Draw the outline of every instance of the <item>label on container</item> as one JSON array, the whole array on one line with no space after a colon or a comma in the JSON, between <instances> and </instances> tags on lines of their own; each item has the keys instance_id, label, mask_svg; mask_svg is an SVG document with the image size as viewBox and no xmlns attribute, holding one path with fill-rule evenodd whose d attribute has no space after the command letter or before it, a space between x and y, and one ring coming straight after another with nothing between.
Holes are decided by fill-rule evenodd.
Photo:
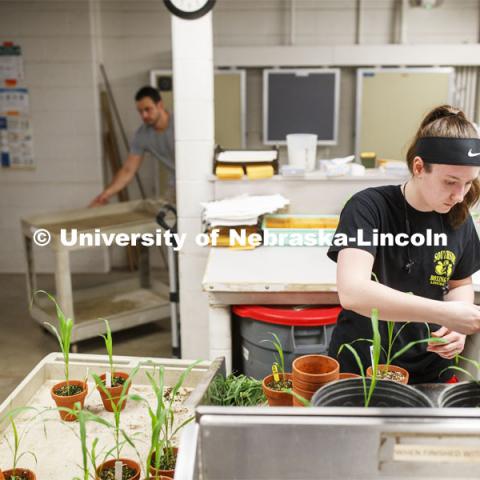
<instances>
[{"instance_id":1,"label":"label on container","mask_svg":"<svg viewBox=\"0 0 480 480\"><path fill-rule=\"evenodd\" d=\"M480 463L480 447L469 446L451 445L446 446L436 445L395 444L393 454L393 461L416 462L433 462L462 463Z\"/></svg>"},{"instance_id":2,"label":"label on container","mask_svg":"<svg viewBox=\"0 0 480 480\"><path fill-rule=\"evenodd\" d=\"M242 349L242 353L243 357L247 362L249 359L249 350L245 347L243 345Z\"/></svg>"}]
</instances>

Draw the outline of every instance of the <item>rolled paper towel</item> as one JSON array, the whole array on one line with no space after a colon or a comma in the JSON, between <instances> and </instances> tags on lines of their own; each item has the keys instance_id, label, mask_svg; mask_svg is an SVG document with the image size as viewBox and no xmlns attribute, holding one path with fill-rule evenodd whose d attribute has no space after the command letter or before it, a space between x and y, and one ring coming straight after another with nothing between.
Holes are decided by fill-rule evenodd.
<instances>
[{"instance_id":1,"label":"rolled paper towel","mask_svg":"<svg viewBox=\"0 0 480 480\"><path fill-rule=\"evenodd\" d=\"M269 178L274 175L274 169L272 165L250 165L246 167L247 175L248 179L258 179Z\"/></svg>"},{"instance_id":2,"label":"rolled paper towel","mask_svg":"<svg viewBox=\"0 0 480 480\"><path fill-rule=\"evenodd\" d=\"M220 179L241 179L244 174L243 168L241 166L233 165L230 166L218 165L215 170L216 176Z\"/></svg>"}]
</instances>

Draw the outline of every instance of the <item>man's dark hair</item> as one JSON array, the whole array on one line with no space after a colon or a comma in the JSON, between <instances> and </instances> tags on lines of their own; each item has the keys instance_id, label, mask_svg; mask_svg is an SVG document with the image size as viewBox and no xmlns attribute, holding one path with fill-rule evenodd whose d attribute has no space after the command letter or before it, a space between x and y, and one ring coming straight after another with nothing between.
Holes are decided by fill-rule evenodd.
<instances>
[{"instance_id":1,"label":"man's dark hair","mask_svg":"<svg viewBox=\"0 0 480 480\"><path fill-rule=\"evenodd\" d=\"M144 86L138 90L135 96L135 101L139 101L147 97L151 98L154 103L157 103L161 101L161 97L160 92L156 88L149 86Z\"/></svg>"}]
</instances>

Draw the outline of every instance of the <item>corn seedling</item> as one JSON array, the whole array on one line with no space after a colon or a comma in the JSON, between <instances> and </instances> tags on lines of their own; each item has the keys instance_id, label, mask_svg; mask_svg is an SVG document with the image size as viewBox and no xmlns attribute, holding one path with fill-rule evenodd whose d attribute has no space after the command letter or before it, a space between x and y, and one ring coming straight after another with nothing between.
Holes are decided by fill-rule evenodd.
<instances>
[{"instance_id":1,"label":"corn seedling","mask_svg":"<svg viewBox=\"0 0 480 480\"><path fill-rule=\"evenodd\" d=\"M463 374L478 384L480 384L480 380L477 379L474 374L463 368L458 365L460 360L466 363L473 365L478 373L480 373L480 362L474 360L467 357L462 356L458 354L454 358L456 363L447 367L440 372L439 377L445 372L451 370L456 371Z\"/></svg>"},{"instance_id":2,"label":"corn seedling","mask_svg":"<svg viewBox=\"0 0 480 480\"><path fill-rule=\"evenodd\" d=\"M11 468L15 473L19 466L20 460L27 455L32 457L37 464L37 456L31 451L21 451L21 443L26 434L28 429L26 428L20 433L14 418L21 413L28 410L37 410L32 407L20 407L9 412L0 422L0 424L5 421L9 421L12 431L12 439L9 439L7 435L4 436L6 442L12 454L12 464ZM10 476L10 480L21 480L22 476Z\"/></svg>"},{"instance_id":3,"label":"corn seedling","mask_svg":"<svg viewBox=\"0 0 480 480\"><path fill-rule=\"evenodd\" d=\"M272 336L274 340L262 340L262 342L267 342L271 343L274 347L277 353L277 355L274 354L274 362L272 365L272 369L273 381L268 387L274 389L283 391L292 387L291 381L285 379L285 364L283 348L280 340L278 336L273 332L269 332Z\"/></svg>"},{"instance_id":4,"label":"corn seedling","mask_svg":"<svg viewBox=\"0 0 480 480\"><path fill-rule=\"evenodd\" d=\"M393 348L397 340L404 329L410 322L403 323L395 334L395 322L391 321L385 321L387 325L387 345L386 350L382 345L381 349L384 354L386 359L384 363L386 369L397 359L416 345L426 343L446 343L443 339L432 337L431 336L429 323L424 322L427 330L427 338L416 340L410 342L398 351L393 354ZM376 274L373 271L371 274L376 282L380 283ZM371 339L358 339L358 341L366 341L371 343ZM413 292L407 292L412 295L413 295Z\"/></svg>"},{"instance_id":5,"label":"corn seedling","mask_svg":"<svg viewBox=\"0 0 480 480\"><path fill-rule=\"evenodd\" d=\"M264 394L262 387L262 382L244 375L237 375L231 374L225 378L221 375L217 375L212 382L209 387L207 394L206 402L211 405L224 406L256 406L265 403L267 399Z\"/></svg>"},{"instance_id":6,"label":"corn seedling","mask_svg":"<svg viewBox=\"0 0 480 480\"><path fill-rule=\"evenodd\" d=\"M44 293L55 305L58 322L58 329L49 322L45 322L45 325L49 327L55 335L57 339L64 358L64 365L65 379L67 386L67 396L77 392L70 392L69 383L69 360L72 330L73 328L73 322L71 318L66 318L60 307L54 297L44 290L38 290L34 294Z\"/></svg>"},{"instance_id":7,"label":"corn seedling","mask_svg":"<svg viewBox=\"0 0 480 480\"><path fill-rule=\"evenodd\" d=\"M120 458L122 447L126 444L128 444L136 450L135 445L132 440L121 427L121 418L122 404L128 399L138 401L138 397L134 395L128 395L127 392L130 384L140 368L140 364L138 364L132 371L122 387L122 390L118 402L113 401L112 396L99 376L95 374L91 374L98 388L100 388L110 401L112 406L114 417L113 429L114 443L114 447L108 452L106 456L114 453L116 459Z\"/></svg>"},{"instance_id":8,"label":"corn seedling","mask_svg":"<svg viewBox=\"0 0 480 480\"><path fill-rule=\"evenodd\" d=\"M173 444L173 439L179 432L182 428L193 420L193 416L189 417L178 426L174 426L175 418L174 403L175 399L187 376L200 361L196 361L183 371L178 380L171 390L168 396L164 393L165 384L164 377L164 367L160 366L158 370L158 376L155 367L153 374L147 372L146 374L149 381L155 394L156 399L156 403L155 407L151 406L146 400L136 396L136 399L146 401L151 422L151 441L146 463L147 479L151 478L150 475L150 465L157 470L170 470L175 468L176 459Z\"/></svg>"},{"instance_id":9,"label":"corn seedling","mask_svg":"<svg viewBox=\"0 0 480 480\"><path fill-rule=\"evenodd\" d=\"M368 407L372 398L376 386L377 378L378 366L380 358L381 348L381 339L379 329L378 309L374 308L371 313L371 322L373 334L372 339L368 341L372 344L372 377L367 391L366 373L359 355L355 348L350 344L345 344L341 345L338 351L338 356L344 349L345 348L351 352L359 368L363 385L364 401L364 406Z\"/></svg>"},{"instance_id":10,"label":"corn seedling","mask_svg":"<svg viewBox=\"0 0 480 480\"><path fill-rule=\"evenodd\" d=\"M115 386L115 384L122 384L124 380L122 377L117 377L114 379L113 353L113 342L111 329L108 320L104 319L106 330L106 335L99 335L103 338L107 352L109 361L110 372L111 386ZM105 383L108 384L107 380Z\"/></svg>"},{"instance_id":11,"label":"corn seedling","mask_svg":"<svg viewBox=\"0 0 480 480\"><path fill-rule=\"evenodd\" d=\"M72 480L87 480L96 478L95 472L96 472L98 452L97 451L98 443L99 439L95 437L89 449L87 441L87 432L86 428L88 422L95 422L112 429L112 425L104 419L86 410L83 410L80 403L76 403L73 409L68 409L70 414L75 415L79 426L79 430L78 435L74 429L74 433L79 437L81 447L82 457L82 471L83 475L82 479L76 477Z\"/></svg>"}]
</instances>

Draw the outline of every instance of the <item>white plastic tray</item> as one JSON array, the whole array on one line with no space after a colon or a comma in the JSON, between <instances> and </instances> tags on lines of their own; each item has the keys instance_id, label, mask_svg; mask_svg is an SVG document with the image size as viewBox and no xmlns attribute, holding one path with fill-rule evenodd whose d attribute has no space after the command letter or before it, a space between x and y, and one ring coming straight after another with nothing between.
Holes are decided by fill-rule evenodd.
<instances>
[{"instance_id":1,"label":"white plastic tray","mask_svg":"<svg viewBox=\"0 0 480 480\"><path fill-rule=\"evenodd\" d=\"M52 411L36 416L29 409L18 416L16 420L19 433L26 431L21 446L21 451L33 451L38 459L37 465L30 455L23 457L19 466L32 469L40 480L57 480L70 479L76 476L83 478L81 471L82 456L78 437L78 424L61 422L57 411ZM52 353L45 357L7 398L0 406L0 420L11 409L23 406L32 406L40 410L55 406L50 396L50 387L63 379L63 359L60 353ZM148 361L165 367L165 387L173 386L181 374L193 361L172 359L136 357L115 357L115 368L120 371L130 372L139 362L143 364L133 381L130 393L139 394L155 405L155 399L148 382L145 372L154 370L153 365L146 365ZM215 374L223 368L223 360L218 359L211 362L205 361L196 366L187 377L184 383L186 397L175 402L176 424L180 423L193 413L195 406L199 403ZM149 445L150 429L150 419L145 405L129 400L121 418L122 428L135 439L136 446L140 454L140 461L143 471ZM83 379L89 373L102 374L108 367L107 356L97 355L71 354L70 379ZM0 468L7 469L11 467L12 457L5 438L12 438L11 426L4 420L0 425ZM111 432L102 425L92 423L87 425L89 444L98 436L100 449L113 447L113 438ZM105 411L98 393L95 389L93 382L89 381L89 392L84 406L92 412L113 422L113 414ZM139 461L133 449L128 445L122 452L122 456Z\"/></svg>"}]
</instances>

